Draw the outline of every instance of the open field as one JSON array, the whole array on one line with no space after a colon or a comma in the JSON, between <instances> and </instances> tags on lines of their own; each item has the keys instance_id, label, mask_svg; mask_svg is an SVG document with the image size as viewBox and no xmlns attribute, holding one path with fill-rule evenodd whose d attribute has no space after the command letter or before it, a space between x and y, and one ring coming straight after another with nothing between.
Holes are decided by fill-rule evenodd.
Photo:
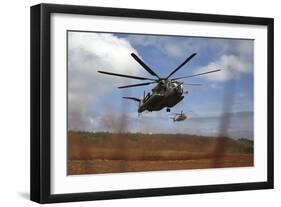
<instances>
[{"instance_id":1,"label":"open field","mask_svg":"<svg viewBox=\"0 0 281 207\"><path fill-rule=\"evenodd\" d=\"M104 133L68 132L68 175L83 174L106 173L132 172L166 170L195 169L229 167L236 167L253 166L253 141L242 139L235 140L228 138L219 138L205 137L190 135L152 134L154 135L124 133L120 134Z\"/></svg>"}]
</instances>

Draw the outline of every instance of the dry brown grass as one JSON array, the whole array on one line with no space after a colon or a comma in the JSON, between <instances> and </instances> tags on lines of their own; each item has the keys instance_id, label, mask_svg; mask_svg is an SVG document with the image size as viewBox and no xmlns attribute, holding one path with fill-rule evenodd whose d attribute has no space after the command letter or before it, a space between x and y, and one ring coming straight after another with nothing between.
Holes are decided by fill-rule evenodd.
<instances>
[{"instance_id":1,"label":"dry brown grass","mask_svg":"<svg viewBox=\"0 0 281 207\"><path fill-rule=\"evenodd\" d=\"M236 140L228 138L219 138L203 137L191 135L177 135L157 134L153 135L141 134L125 134L95 133L68 132L68 175L81 174L103 173L163 170L194 169L224 167L232 167L253 166L253 142L244 139ZM217 146L219 141L223 142L223 153L217 154Z\"/></svg>"}]
</instances>

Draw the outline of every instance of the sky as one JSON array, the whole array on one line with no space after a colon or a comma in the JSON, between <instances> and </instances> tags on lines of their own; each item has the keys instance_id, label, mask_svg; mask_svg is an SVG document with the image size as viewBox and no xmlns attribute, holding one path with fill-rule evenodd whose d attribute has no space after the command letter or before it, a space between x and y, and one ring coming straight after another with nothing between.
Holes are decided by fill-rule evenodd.
<instances>
[{"instance_id":1,"label":"sky","mask_svg":"<svg viewBox=\"0 0 281 207\"><path fill-rule=\"evenodd\" d=\"M181 133L212 136L227 136L235 138L244 138L253 139L253 73L254 69L253 62L254 40L199 37L129 34L68 31L68 130L100 132L102 131L113 132L152 133ZM189 91L183 100L172 108L172 112L184 111L187 115L187 120L174 123L171 118L172 114L164 110L153 112L144 112L139 116L137 112L137 103L133 101L122 99L122 96L133 96L142 99L144 91L149 92L155 85L123 89L118 89L117 86L139 83L143 81L100 74L97 70L148 77L152 76L146 71L131 57L130 53L134 53L140 58L161 77L165 77L193 53L198 53L195 57L174 74L172 78L194 74L212 70L220 69L222 71L206 75L185 79L184 83L198 83L202 86L184 86L185 91Z\"/></svg>"}]
</instances>

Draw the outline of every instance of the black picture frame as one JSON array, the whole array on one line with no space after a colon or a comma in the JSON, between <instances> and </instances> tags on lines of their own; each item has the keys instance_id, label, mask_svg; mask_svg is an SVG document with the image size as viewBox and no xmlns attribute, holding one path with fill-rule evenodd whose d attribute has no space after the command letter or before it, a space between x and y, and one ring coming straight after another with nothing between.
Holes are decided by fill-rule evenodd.
<instances>
[{"instance_id":1,"label":"black picture frame","mask_svg":"<svg viewBox=\"0 0 281 207\"><path fill-rule=\"evenodd\" d=\"M40 203L47 203L62 202L95 200L158 196L217 192L250 190L261 189L271 189L274 185L274 153L273 148L274 116L273 99L274 91L273 87L274 83L273 59L274 29L274 20L270 18L203 14L161 11L143 10L81 6L47 4L40 4L31 7L31 34L30 38L31 46L31 116L31 145L30 158L31 162L30 177L30 200ZM267 41L268 45L267 50L267 72L268 76L267 85L267 91L268 95L267 100L267 115L267 125L268 129L267 134L267 181L263 182L256 182L228 184L175 187L112 191L63 194L51 194L51 172L50 150L51 148L50 138L51 116L50 111L51 103L51 87L50 83L51 79L50 60L50 34L51 30L50 23L50 15L53 13L59 13L123 17L144 18L172 20L218 23L225 23L255 25L262 25L267 26Z\"/></svg>"}]
</instances>

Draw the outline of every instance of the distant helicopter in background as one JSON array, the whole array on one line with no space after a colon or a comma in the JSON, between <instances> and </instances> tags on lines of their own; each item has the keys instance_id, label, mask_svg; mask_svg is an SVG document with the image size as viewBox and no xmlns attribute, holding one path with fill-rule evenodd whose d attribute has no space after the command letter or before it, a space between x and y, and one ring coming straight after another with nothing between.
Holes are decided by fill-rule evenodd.
<instances>
[{"instance_id":1,"label":"distant helicopter in background","mask_svg":"<svg viewBox=\"0 0 281 207\"><path fill-rule=\"evenodd\" d=\"M183 121L187 119L187 115L184 113L183 112L182 110L181 113L171 113L175 115L173 117L169 117L174 121L172 122L178 122Z\"/></svg>"},{"instance_id":2,"label":"distant helicopter in background","mask_svg":"<svg viewBox=\"0 0 281 207\"><path fill-rule=\"evenodd\" d=\"M203 75L220 71L220 69L205 72L182 77L172 78L170 77L174 74L183 66L193 58L197 54L194 53L188 57L185 61L176 68L166 77L159 77L157 73L156 73L141 60L138 56L131 52L131 56L151 75L157 78L151 78L135 76L122 74L114 73L103 71L97 71L97 72L108 75L116 76L133 79L144 80L149 80L149 82L134 84L117 87L121 89L125 88L143 86L153 84L157 84L149 93L145 94L145 91L142 99L134 97L122 97L125 99L129 99L138 102L138 113L141 113L147 110L150 112L155 111L159 111L166 107L166 111L170 113L170 108L174 106L178 103L184 98L183 94L189 93L183 89L183 85L187 85L198 86L202 84L185 83L177 80Z\"/></svg>"}]
</instances>

